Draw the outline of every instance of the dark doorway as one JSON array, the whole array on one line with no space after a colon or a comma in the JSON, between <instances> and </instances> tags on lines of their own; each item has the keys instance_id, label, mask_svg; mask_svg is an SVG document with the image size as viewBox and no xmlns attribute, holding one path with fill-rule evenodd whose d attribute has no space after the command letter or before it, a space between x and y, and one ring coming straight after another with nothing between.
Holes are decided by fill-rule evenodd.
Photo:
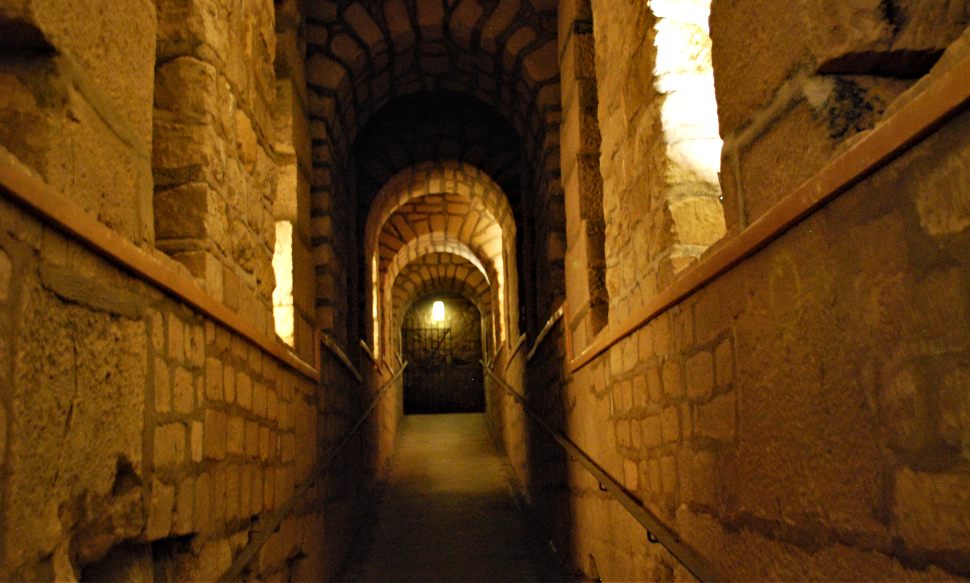
<instances>
[{"instance_id":1,"label":"dark doorway","mask_svg":"<svg viewBox=\"0 0 970 583\"><path fill-rule=\"evenodd\" d=\"M404 377L404 413L411 414L481 412L485 409L484 390L480 360L482 356L482 332L480 311L465 298L458 296L425 297L415 303L406 314L402 329L404 356L409 365ZM435 302L440 302L439 313L435 313Z\"/></svg>"}]
</instances>

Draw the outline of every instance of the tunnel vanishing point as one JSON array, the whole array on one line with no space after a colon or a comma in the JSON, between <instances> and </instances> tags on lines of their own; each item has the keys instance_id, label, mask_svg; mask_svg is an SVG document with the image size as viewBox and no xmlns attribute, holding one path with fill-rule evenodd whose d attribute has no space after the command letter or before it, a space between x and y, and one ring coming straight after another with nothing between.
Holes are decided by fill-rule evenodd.
<instances>
[{"instance_id":1,"label":"tunnel vanishing point","mask_svg":"<svg viewBox=\"0 0 970 583\"><path fill-rule=\"evenodd\" d=\"M360 548L380 553L431 534L438 516L475 496L429 490L420 463L460 473L454 484L495 484L494 505L435 535L447 542L497 539L495 544L520 558L544 548L537 579L623 581L966 580L970 570L970 1L947 0L0 0L0 581L353 581ZM472 570L432 571L391 574L391 580L491 580ZM463 553L510 565L487 548L466 544ZM442 566L470 558L436 547ZM467 440L442 431L480 426ZM421 519L383 518L396 507Z\"/></svg>"}]
</instances>

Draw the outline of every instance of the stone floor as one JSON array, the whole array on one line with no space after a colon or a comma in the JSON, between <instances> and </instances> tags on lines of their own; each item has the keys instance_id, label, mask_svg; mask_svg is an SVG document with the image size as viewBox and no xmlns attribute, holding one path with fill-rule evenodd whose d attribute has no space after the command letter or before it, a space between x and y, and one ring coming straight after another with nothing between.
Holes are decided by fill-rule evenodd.
<instances>
[{"instance_id":1,"label":"stone floor","mask_svg":"<svg viewBox=\"0 0 970 583\"><path fill-rule=\"evenodd\" d=\"M509 466L491 440L482 414L449 414L445 415L415 415L405 417L370 541L348 570L344 580L358 582L522 582L551 580L551 572L535 557L526 526L511 491Z\"/></svg>"}]
</instances>

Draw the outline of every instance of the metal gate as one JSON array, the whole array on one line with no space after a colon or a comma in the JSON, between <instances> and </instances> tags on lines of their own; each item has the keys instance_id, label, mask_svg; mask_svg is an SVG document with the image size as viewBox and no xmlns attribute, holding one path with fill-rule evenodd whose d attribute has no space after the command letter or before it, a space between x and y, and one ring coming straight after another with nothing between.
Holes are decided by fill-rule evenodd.
<instances>
[{"instance_id":1,"label":"metal gate","mask_svg":"<svg viewBox=\"0 0 970 583\"><path fill-rule=\"evenodd\" d=\"M404 327L402 333L405 358L410 364L404 380L404 409L406 414L420 413L471 412L484 410L484 395L480 365L455 358L450 328L414 328Z\"/></svg>"}]
</instances>

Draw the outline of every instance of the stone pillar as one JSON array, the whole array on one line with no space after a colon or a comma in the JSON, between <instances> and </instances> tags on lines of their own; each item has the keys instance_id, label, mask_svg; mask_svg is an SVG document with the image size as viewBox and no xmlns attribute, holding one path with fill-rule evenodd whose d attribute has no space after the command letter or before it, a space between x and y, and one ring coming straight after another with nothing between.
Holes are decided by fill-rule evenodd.
<instances>
[{"instance_id":1,"label":"stone pillar","mask_svg":"<svg viewBox=\"0 0 970 583\"><path fill-rule=\"evenodd\" d=\"M593 32L592 12L589 0L566 0L560 3L559 50L563 112L561 131L562 178L566 202L567 247L565 266L569 312L566 316L576 350L580 352L607 323L609 303L605 282L605 222L603 216L603 184L600 169L600 133L597 112L598 103Z\"/></svg>"},{"instance_id":2,"label":"stone pillar","mask_svg":"<svg viewBox=\"0 0 970 583\"><path fill-rule=\"evenodd\" d=\"M273 67L276 39L273 27L273 3L265 0L230 6L229 0L158 0L159 25L155 90L155 121L154 128L155 220L158 247L188 267L208 292L270 334L274 333L270 304L275 281L271 263L276 232L272 212L277 172L271 144L276 87Z\"/></svg>"},{"instance_id":3,"label":"stone pillar","mask_svg":"<svg viewBox=\"0 0 970 583\"><path fill-rule=\"evenodd\" d=\"M306 358L313 358L314 276L310 245L310 184L312 172L312 156L307 104L307 90L304 58L306 43L301 27L302 17L295 2L284 2L277 7L277 54L276 58L277 102L274 114L275 138L273 147L278 168L278 179L273 214L276 224L276 244L273 263L276 277L276 287L273 295L274 315L277 333Z\"/></svg>"}]
</instances>

